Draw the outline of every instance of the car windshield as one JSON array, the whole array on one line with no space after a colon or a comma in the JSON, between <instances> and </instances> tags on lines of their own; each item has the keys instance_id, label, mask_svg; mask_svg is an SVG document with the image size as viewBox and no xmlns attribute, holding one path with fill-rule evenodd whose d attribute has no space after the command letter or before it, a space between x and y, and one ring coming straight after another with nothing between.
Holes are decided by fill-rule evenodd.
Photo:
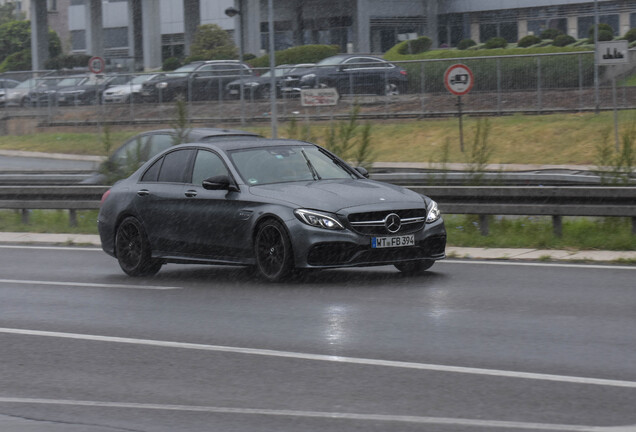
<instances>
[{"instance_id":1,"label":"car windshield","mask_svg":"<svg viewBox=\"0 0 636 432\"><path fill-rule=\"evenodd\" d=\"M235 150L229 153L232 161L245 183L252 186L256 185L300 181L307 181L331 179L349 179L358 177L346 168L337 160L332 158L315 145L293 145Z\"/></svg>"},{"instance_id":2,"label":"car windshield","mask_svg":"<svg viewBox=\"0 0 636 432\"><path fill-rule=\"evenodd\" d=\"M140 84L144 82L152 79L158 76L157 74L152 74L148 75L140 75L133 78L129 83L132 84Z\"/></svg>"},{"instance_id":3,"label":"car windshield","mask_svg":"<svg viewBox=\"0 0 636 432\"><path fill-rule=\"evenodd\" d=\"M172 72L171 72L165 75L172 78L177 77L183 77L187 76L192 72L197 69L199 65L197 64L189 64L180 67Z\"/></svg>"},{"instance_id":4,"label":"car windshield","mask_svg":"<svg viewBox=\"0 0 636 432\"><path fill-rule=\"evenodd\" d=\"M15 88L31 88L35 86L37 82L37 79L33 78L32 78L18 84Z\"/></svg>"},{"instance_id":5,"label":"car windshield","mask_svg":"<svg viewBox=\"0 0 636 432\"><path fill-rule=\"evenodd\" d=\"M58 83L58 87L63 87L80 85L83 81L87 79L88 78L83 77L77 78L79 77L75 77L73 78L67 78L63 79Z\"/></svg>"}]
</instances>

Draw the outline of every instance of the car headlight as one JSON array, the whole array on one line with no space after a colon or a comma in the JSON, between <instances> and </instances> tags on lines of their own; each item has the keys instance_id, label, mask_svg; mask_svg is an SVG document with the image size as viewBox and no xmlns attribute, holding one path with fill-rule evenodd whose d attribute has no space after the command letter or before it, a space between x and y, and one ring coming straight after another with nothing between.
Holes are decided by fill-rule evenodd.
<instances>
[{"instance_id":1,"label":"car headlight","mask_svg":"<svg viewBox=\"0 0 636 432\"><path fill-rule=\"evenodd\" d=\"M249 87L255 87L259 85L259 83L257 82L246 82L244 85L244 86Z\"/></svg>"},{"instance_id":2,"label":"car headlight","mask_svg":"<svg viewBox=\"0 0 636 432\"><path fill-rule=\"evenodd\" d=\"M311 226L332 230L341 230L345 228L335 217L325 213L302 209L297 209L293 212L301 221Z\"/></svg>"},{"instance_id":3,"label":"car headlight","mask_svg":"<svg viewBox=\"0 0 636 432\"><path fill-rule=\"evenodd\" d=\"M300 80L301 81L310 81L315 79L316 78L316 74L312 73L311 74L307 74L302 76Z\"/></svg>"},{"instance_id":4,"label":"car headlight","mask_svg":"<svg viewBox=\"0 0 636 432\"><path fill-rule=\"evenodd\" d=\"M431 200L427 208L427 214L426 223L431 223L437 221L440 217L441 213L438 207L438 205L435 201Z\"/></svg>"},{"instance_id":5,"label":"car headlight","mask_svg":"<svg viewBox=\"0 0 636 432\"><path fill-rule=\"evenodd\" d=\"M168 87L168 83L166 82L160 82L156 84L156 88L160 89L164 89Z\"/></svg>"}]
</instances>

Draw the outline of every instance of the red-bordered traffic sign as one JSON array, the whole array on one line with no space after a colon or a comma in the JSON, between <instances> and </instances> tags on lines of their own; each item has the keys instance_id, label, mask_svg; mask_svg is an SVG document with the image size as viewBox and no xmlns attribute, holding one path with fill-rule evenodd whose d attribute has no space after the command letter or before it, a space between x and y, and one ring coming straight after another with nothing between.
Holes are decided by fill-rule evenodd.
<instances>
[{"instance_id":1,"label":"red-bordered traffic sign","mask_svg":"<svg viewBox=\"0 0 636 432\"><path fill-rule=\"evenodd\" d=\"M103 72L105 68L105 60L101 57L95 56L90 58L88 63L88 67L91 72L95 74L99 74Z\"/></svg>"},{"instance_id":2,"label":"red-bordered traffic sign","mask_svg":"<svg viewBox=\"0 0 636 432\"><path fill-rule=\"evenodd\" d=\"M456 64L449 67L444 74L444 83L448 91L454 95L461 96L467 94L472 88L474 84L474 75L470 68L462 64Z\"/></svg>"}]
</instances>

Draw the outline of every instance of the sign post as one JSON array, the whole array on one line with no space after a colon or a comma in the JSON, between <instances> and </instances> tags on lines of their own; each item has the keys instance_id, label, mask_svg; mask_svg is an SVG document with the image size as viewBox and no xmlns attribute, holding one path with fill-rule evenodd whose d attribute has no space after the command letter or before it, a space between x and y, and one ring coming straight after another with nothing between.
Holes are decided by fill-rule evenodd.
<instances>
[{"instance_id":1,"label":"sign post","mask_svg":"<svg viewBox=\"0 0 636 432\"><path fill-rule=\"evenodd\" d=\"M599 65L610 66L625 64L629 62L629 49L627 40L621 40L619 41L607 41L605 42L597 41L596 60ZM615 143L616 152L620 150L618 127L617 99L616 90L616 79L615 75L612 79L612 93L614 109L614 121Z\"/></svg>"},{"instance_id":2,"label":"sign post","mask_svg":"<svg viewBox=\"0 0 636 432\"><path fill-rule=\"evenodd\" d=\"M460 143L460 151L464 153L462 109L462 103L461 96L467 94L472 88L474 84L474 75L470 68L462 64L456 64L449 67L444 74L444 84L448 91L458 97L458 101L456 105L458 108Z\"/></svg>"}]
</instances>

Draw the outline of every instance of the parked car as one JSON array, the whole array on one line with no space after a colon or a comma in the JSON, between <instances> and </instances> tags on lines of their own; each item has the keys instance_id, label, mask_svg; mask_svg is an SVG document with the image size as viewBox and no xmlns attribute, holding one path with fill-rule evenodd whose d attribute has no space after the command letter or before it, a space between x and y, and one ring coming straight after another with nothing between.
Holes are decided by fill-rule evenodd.
<instances>
[{"instance_id":1,"label":"parked car","mask_svg":"<svg viewBox=\"0 0 636 432\"><path fill-rule=\"evenodd\" d=\"M340 94L367 94L394 95L406 92L408 88L408 80L406 70L394 64L380 58L368 55L350 54L342 54L326 58L317 63L315 68L304 73L299 79L298 88L309 88L332 87L337 89Z\"/></svg>"},{"instance_id":2,"label":"parked car","mask_svg":"<svg viewBox=\"0 0 636 432\"><path fill-rule=\"evenodd\" d=\"M259 76L252 76L232 81L227 86L227 94L233 98L238 98L240 93L241 81L243 84L244 99L268 99L272 96L270 95L271 79L271 71L268 71ZM316 65L312 63L307 64L289 65L280 65L275 68L275 77L277 97L282 96L282 88L284 84L284 78L295 71L304 71Z\"/></svg>"},{"instance_id":3,"label":"parked car","mask_svg":"<svg viewBox=\"0 0 636 432\"><path fill-rule=\"evenodd\" d=\"M104 103L128 103L132 100L134 102L141 102L141 89L144 82L162 77L165 74L144 74L133 77L128 83L118 85L114 85L104 90L102 99Z\"/></svg>"},{"instance_id":4,"label":"parked car","mask_svg":"<svg viewBox=\"0 0 636 432\"><path fill-rule=\"evenodd\" d=\"M81 184L109 184L112 179L124 177L132 172L154 155L174 145L183 142L207 142L219 138L234 137L232 138L261 137L254 133L238 130L215 128L193 128L187 130L184 136L180 136L180 132L175 129L162 129L143 132L132 137L115 150L109 158L102 163L98 171L82 181Z\"/></svg>"},{"instance_id":5,"label":"parked car","mask_svg":"<svg viewBox=\"0 0 636 432\"><path fill-rule=\"evenodd\" d=\"M190 63L162 76L143 83L141 93L144 101L149 102L172 101L180 97L186 100L210 100L225 96L225 88L228 83L242 76L245 77L253 75L253 71L248 65L232 60L213 60Z\"/></svg>"},{"instance_id":6,"label":"parked car","mask_svg":"<svg viewBox=\"0 0 636 432\"><path fill-rule=\"evenodd\" d=\"M69 86L57 91L57 99L58 105L93 105L101 103L101 96L104 90L112 86L125 84L132 78L128 75L90 75L84 80L73 86Z\"/></svg>"},{"instance_id":7,"label":"parked car","mask_svg":"<svg viewBox=\"0 0 636 432\"><path fill-rule=\"evenodd\" d=\"M57 77L48 77L38 79L35 87L28 94L24 105L39 106L53 105L57 104L57 93L63 89L78 86L89 78L85 75L75 75L77 76Z\"/></svg>"},{"instance_id":8,"label":"parked car","mask_svg":"<svg viewBox=\"0 0 636 432\"><path fill-rule=\"evenodd\" d=\"M164 151L150 160L128 178L117 183L104 194L98 217L98 227L103 251L117 259L123 271L132 277L157 273L165 262L253 266L264 279L275 282L284 279L295 269L315 269L392 264L402 272L421 273L445 256L446 232L437 204L429 198L405 188L368 179L366 170L352 167L328 151L316 145L300 141L250 137L246 138L218 138L211 141L178 145Z\"/></svg>"},{"instance_id":9,"label":"parked car","mask_svg":"<svg viewBox=\"0 0 636 432\"><path fill-rule=\"evenodd\" d=\"M7 91L15 87L20 84L20 82L12 79L4 78L0 78L0 106L5 106L7 98Z\"/></svg>"}]
</instances>

